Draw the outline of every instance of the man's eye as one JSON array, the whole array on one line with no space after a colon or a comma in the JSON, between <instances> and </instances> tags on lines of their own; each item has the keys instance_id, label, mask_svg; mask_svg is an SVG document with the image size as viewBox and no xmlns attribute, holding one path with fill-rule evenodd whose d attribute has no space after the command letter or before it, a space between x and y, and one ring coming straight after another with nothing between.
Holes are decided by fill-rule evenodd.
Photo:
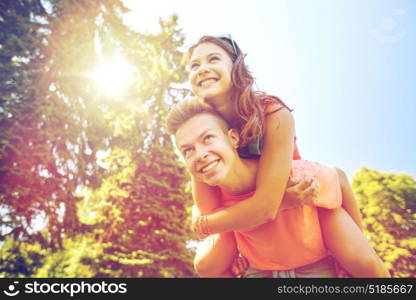
<instances>
[{"instance_id":1,"label":"man's eye","mask_svg":"<svg viewBox=\"0 0 416 300\"><path fill-rule=\"evenodd\" d=\"M189 156L189 152L190 153L192 149L191 148L187 148L185 149L184 149L182 153L185 158L188 154Z\"/></svg>"}]
</instances>

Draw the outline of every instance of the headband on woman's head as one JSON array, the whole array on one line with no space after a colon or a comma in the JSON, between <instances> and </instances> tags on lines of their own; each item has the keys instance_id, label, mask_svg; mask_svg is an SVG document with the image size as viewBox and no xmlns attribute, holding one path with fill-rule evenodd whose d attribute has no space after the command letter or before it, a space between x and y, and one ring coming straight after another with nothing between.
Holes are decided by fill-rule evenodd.
<instances>
[{"instance_id":1,"label":"headband on woman's head","mask_svg":"<svg viewBox=\"0 0 416 300\"><path fill-rule=\"evenodd\" d=\"M226 35L215 36L218 38L224 41L225 41L231 45L233 50L233 54L237 57L240 55L241 51L239 47L235 41L232 38L230 34L226 34Z\"/></svg>"}]
</instances>

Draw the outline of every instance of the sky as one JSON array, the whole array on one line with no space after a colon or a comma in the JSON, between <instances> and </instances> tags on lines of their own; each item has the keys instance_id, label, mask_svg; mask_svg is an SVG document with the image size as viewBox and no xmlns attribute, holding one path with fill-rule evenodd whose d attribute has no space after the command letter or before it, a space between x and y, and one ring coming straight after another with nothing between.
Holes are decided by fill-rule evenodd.
<instances>
[{"instance_id":1,"label":"sky","mask_svg":"<svg viewBox=\"0 0 416 300\"><path fill-rule=\"evenodd\" d=\"M212 0L208 1L176 0L154 0L150 1L122 0L132 11L125 16L125 22L134 29L143 33L157 31L159 18L165 18L174 13L178 16L179 25L186 37L186 46L190 46L202 35L231 34L246 55L246 61L256 80L258 89L280 97L294 110L299 149L303 158L332 165L343 169L350 179L363 166L384 172L405 173L416 178L416 36L416 2L408 0L383 1L377 0L269 0L246 1L242 0Z\"/></svg>"}]
</instances>

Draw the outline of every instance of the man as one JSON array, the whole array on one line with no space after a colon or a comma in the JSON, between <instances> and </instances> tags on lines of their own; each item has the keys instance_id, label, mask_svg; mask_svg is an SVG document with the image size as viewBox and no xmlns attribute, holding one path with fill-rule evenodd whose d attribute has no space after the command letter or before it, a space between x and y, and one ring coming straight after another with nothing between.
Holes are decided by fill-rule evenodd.
<instances>
[{"instance_id":1,"label":"man","mask_svg":"<svg viewBox=\"0 0 416 300\"><path fill-rule=\"evenodd\" d=\"M336 169L319 163L302 160L292 161L292 177L315 176L320 185L319 195L315 198L313 204L300 205L284 210L280 210L276 218L256 227L234 232L219 232L213 235L206 215L197 217L193 223L196 231L204 235L210 235L204 246L198 250L194 262L196 270L200 276L215 277L233 276L230 266L239 251L248 261L251 268L246 272L246 277L336 277L334 261L328 254L323 238L317 207L322 207L329 211L339 211L332 220L343 224L338 223L336 228L349 228L336 235L342 237L345 250L337 259L348 257L354 267L358 266L370 274L385 275L384 267L364 236L345 211L341 207L341 192ZM195 99L181 101L170 111L167 121L169 133L174 134L176 143L193 178L219 188L218 201L215 205L202 203L213 210L231 206L252 196L256 187L257 159L240 158L237 151L239 144L239 133L234 129L230 128L223 118L209 106ZM227 217L227 214L216 214L216 219ZM358 258L355 249L362 249ZM215 222L214 213L210 220ZM337 242L331 242L327 245L333 245ZM347 247L353 244L358 247Z\"/></svg>"}]
</instances>

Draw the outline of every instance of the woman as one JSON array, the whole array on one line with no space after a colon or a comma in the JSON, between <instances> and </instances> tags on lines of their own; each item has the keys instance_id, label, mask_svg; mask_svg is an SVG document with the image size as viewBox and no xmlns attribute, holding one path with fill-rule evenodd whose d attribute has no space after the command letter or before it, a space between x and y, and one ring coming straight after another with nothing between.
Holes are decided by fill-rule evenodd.
<instances>
[{"instance_id":1,"label":"woman","mask_svg":"<svg viewBox=\"0 0 416 300\"><path fill-rule=\"evenodd\" d=\"M195 202L203 217L204 222L200 221L202 217L196 218L194 229L202 233L218 233L243 230L264 224L276 218L288 182L293 159L300 159L296 144L294 120L290 110L279 98L253 90L254 80L244 63L244 56L233 39L204 36L188 50L189 57L188 61L192 91L219 112L232 126L240 130L240 156L260 155L256 183L256 190L253 196L232 206L218 210L220 206L218 189L211 187L192 177L193 194ZM346 248L346 235L338 235L339 232L348 232L347 226L355 226L353 222L345 223L345 216L342 212L344 208L354 220L358 227L361 228L360 213L350 186L344 172L338 170L342 193L343 208L328 210L320 210L319 217L325 241L340 264L355 276L377 277L375 276L387 277L388 274L373 257L362 257L358 260L356 254L347 251L355 248Z\"/></svg>"}]
</instances>

